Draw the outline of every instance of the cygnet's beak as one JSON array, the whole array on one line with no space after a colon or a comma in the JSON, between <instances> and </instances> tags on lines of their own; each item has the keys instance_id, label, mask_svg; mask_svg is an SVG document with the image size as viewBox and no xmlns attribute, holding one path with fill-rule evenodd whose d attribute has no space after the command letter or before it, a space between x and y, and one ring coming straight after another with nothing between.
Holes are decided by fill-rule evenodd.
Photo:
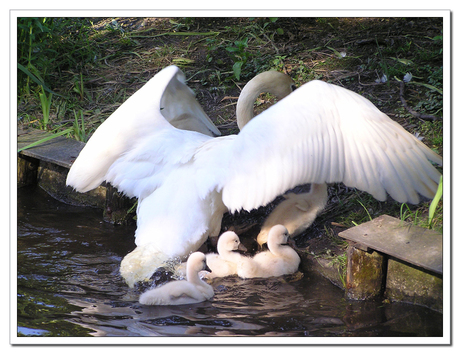
<instances>
[{"instance_id":1,"label":"cygnet's beak","mask_svg":"<svg viewBox=\"0 0 460 354\"><path fill-rule=\"evenodd\" d=\"M238 246L238 250L240 251L247 252L247 249L241 242Z\"/></svg>"},{"instance_id":2,"label":"cygnet's beak","mask_svg":"<svg viewBox=\"0 0 460 354\"><path fill-rule=\"evenodd\" d=\"M212 273L212 271L208 266L206 263L205 266L203 270L208 271L208 272Z\"/></svg>"},{"instance_id":3,"label":"cygnet's beak","mask_svg":"<svg viewBox=\"0 0 460 354\"><path fill-rule=\"evenodd\" d=\"M287 243L290 247L295 248L296 248L296 245L294 240L290 237L288 237Z\"/></svg>"}]
</instances>

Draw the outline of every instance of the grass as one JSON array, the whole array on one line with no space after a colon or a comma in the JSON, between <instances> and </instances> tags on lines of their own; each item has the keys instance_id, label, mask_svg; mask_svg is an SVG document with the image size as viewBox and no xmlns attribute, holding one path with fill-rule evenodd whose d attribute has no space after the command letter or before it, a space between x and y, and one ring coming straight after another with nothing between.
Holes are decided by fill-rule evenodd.
<instances>
[{"instance_id":1,"label":"grass","mask_svg":"<svg viewBox=\"0 0 460 354\"><path fill-rule=\"evenodd\" d=\"M328 244L330 245L330 249L325 249L319 254L315 254L314 257L319 257L330 261L331 266L336 267L338 272L338 276L342 284L343 288L346 288L346 282L347 260L347 254L346 249L348 245L346 241L335 234L334 230L325 226L324 227L324 233L325 237L329 240Z\"/></svg>"},{"instance_id":2,"label":"grass","mask_svg":"<svg viewBox=\"0 0 460 354\"><path fill-rule=\"evenodd\" d=\"M406 84L405 99L410 107L421 113L442 117L443 110L442 23L440 19L364 18L163 18L156 19L100 18L20 18L18 22L18 122L20 126L44 129L80 140L86 141L94 130L122 103L163 67L172 64L180 66L185 73L190 87L196 92L197 98L206 111L224 133L236 132L235 113L236 98L244 84L259 72L274 69L288 73L299 86L313 79L319 79L346 87L368 98L380 109L413 133L418 133L424 143L442 155L443 147L443 120L424 121L414 117L402 106L399 97L399 82L409 71L414 79ZM334 218L348 227L367 221L383 213L412 220L430 219L432 227L442 226L442 200L437 205L434 213L429 214L429 201L416 206L404 206L401 216L401 205L392 201L379 202L363 192L331 185L331 210ZM384 83L375 83L384 75L389 79Z\"/></svg>"}]
</instances>

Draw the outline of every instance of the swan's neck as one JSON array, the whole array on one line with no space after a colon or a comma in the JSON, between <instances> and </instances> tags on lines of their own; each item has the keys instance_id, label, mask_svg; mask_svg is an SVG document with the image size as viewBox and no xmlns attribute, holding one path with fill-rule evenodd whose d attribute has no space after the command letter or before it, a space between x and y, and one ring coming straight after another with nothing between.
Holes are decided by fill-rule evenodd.
<instances>
[{"instance_id":1,"label":"swan's neck","mask_svg":"<svg viewBox=\"0 0 460 354\"><path fill-rule=\"evenodd\" d=\"M187 272L186 274L188 283L189 282L195 284L200 284L202 281L199 276L198 272L192 270L188 270L187 268Z\"/></svg>"},{"instance_id":2,"label":"swan's neck","mask_svg":"<svg viewBox=\"0 0 460 354\"><path fill-rule=\"evenodd\" d=\"M239 252L226 250L221 253L220 254L224 260L229 261L234 263L238 262L240 258L240 254L238 253Z\"/></svg>"},{"instance_id":3,"label":"swan's neck","mask_svg":"<svg viewBox=\"0 0 460 354\"><path fill-rule=\"evenodd\" d=\"M253 118L254 114L254 104L260 93L264 92L263 86L261 82L256 82L256 86L251 80L243 89L238 100L236 109L237 125L240 130Z\"/></svg>"},{"instance_id":4,"label":"swan's neck","mask_svg":"<svg viewBox=\"0 0 460 354\"><path fill-rule=\"evenodd\" d=\"M290 77L282 73L275 71L269 71L258 75L247 83L241 92L237 103L236 114L238 126L240 130L254 117L254 104L259 95L264 92L268 92L274 95L279 99L281 99L288 95L292 90L293 81Z\"/></svg>"},{"instance_id":5,"label":"swan's neck","mask_svg":"<svg viewBox=\"0 0 460 354\"><path fill-rule=\"evenodd\" d=\"M279 244L273 244L275 245L268 244L267 246L271 253L278 257L289 258L293 256L295 252L290 246Z\"/></svg>"}]
</instances>

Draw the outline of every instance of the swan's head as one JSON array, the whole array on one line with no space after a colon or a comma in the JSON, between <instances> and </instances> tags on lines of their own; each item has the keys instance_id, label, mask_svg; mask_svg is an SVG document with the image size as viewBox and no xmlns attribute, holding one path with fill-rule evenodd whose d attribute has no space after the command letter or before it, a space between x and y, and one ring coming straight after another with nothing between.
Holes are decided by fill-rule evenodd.
<instances>
[{"instance_id":1,"label":"swan's head","mask_svg":"<svg viewBox=\"0 0 460 354\"><path fill-rule=\"evenodd\" d=\"M276 96L277 99L280 100L289 95L297 87L290 76L277 71L271 70L259 74L249 81L242 90L237 103L236 113L238 126L240 130L253 118L254 103L260 93L268 92Z\"/></svg>"},{"instance_id":2,"label":"swan's head","mask_svg":"<svg viewBox=\"0 0 460 354\"><path fill-rule=\"evenodd\" d=\"M290 245L290 242L289 233L285 226L281 225L274 225L270 230L268 234L268 238L267 245L269 249L273 249L280 246L286 245Z\"/></svg>"},{"instance_id":3,"label":"swan's head","mask_svg":"<svg viewBox=\"0 0 460 354\"><path fill-rule=\"evenodd\" d=\"M237 234L231 231L226 231L228 232L223 233L219 238L217 246L218 252L220 254L224 252L228 252L240 250L246 252L247 250L245 246L241 243Z\"/></svg>"},{"instance_id":4,"label":"swan's head","mask_svg":"<svg viewBox=\"0 0 460 354\"><path fill-rule=\"evenodd\" d=\"M204 254L200 252L193 252L189 257L187 261L187 275L191 272L196 273L200 272L201 270L205 270L211 272L206 263L206 258Z\"/></svg>"},{"instance_id":5,"label":"swan's head","mask_svg":"<svg viewBox=\"0 0 460 354\"><path fill-rule=\"evenodd\" d=\"M276 96L278 100L280 100L287 96L296 89L296 85L290 76L286 74L276 71L269 71L259 75L259 79L264 81L266 86L266 90Z\"/></svg>"}]
</instances>

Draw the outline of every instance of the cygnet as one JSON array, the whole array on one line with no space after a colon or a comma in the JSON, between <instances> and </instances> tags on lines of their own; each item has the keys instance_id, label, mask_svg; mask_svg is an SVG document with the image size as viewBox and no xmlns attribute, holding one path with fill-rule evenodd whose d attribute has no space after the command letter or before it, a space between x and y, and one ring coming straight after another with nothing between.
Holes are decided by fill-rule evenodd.
<instances>
[{"instance_id":1,"label":"cygnet","mask_svg":"<svg viewBox=\"0 0 460 354\"><path fill-rule=\"evenodd\" d=\"M141 295L139 299L139 303L146 305L178 305L196 303L202 302L208 300L214 296L214 292L212 286L201 280L198 273L203 269L207 269L206 262L206 258L204 254L200 252L195 252L190 255L187 262L186 278L187 280L172 281L160 287L149 290Z\"/></svg>"},{"instance_id":2,"label":"cygnet","mask_svg":"<svg viewBox=\"0 0 460 354\"><path fill-rule=\"evenodd\" d=\"M247 248L241 243L239 238L235 232L231 231L227 231L220 236L217 245L217 249L218 253L210 253L206 255L206 262L211 271L211 273L206 274L206 278L224 277L237 274L237 264L244 256L237 251L247 252Z\"/></svg>"},{"instance_id":3,"label":"cygnet","mask_svg":"<svg viewBox=\"0 0 460 354\"><path fill-rule=\"evenodd\" d=\"M268 250L257 254L252 258L248 258L244 259L238 263L238 276L245 278L252 278L259 277L264 278L280 276L286 274L291 274L297 271L300 263L300 258L296 251L288 245L289 238L289 234L285 226L281 225L276 225L271 228L268 234L268 243L267 241Z\"/></svg>"},{"instance_id":4,"label":"cygnet","mask_svg":"<svg viewBox=\"0 0 460 354\"><path fill-rule=\"evenodd\" d=\"M265 221L257 237L257 241L260 246L267 242L269 230L275 225L282 224L286 227L292 239L307 229L313 222L319 213L325 208L327 201L327 184L311 184L310 191L306 193L296 194L292 192L282 196L286 199L278 205Z\"/></svg>"}]
</instances>

